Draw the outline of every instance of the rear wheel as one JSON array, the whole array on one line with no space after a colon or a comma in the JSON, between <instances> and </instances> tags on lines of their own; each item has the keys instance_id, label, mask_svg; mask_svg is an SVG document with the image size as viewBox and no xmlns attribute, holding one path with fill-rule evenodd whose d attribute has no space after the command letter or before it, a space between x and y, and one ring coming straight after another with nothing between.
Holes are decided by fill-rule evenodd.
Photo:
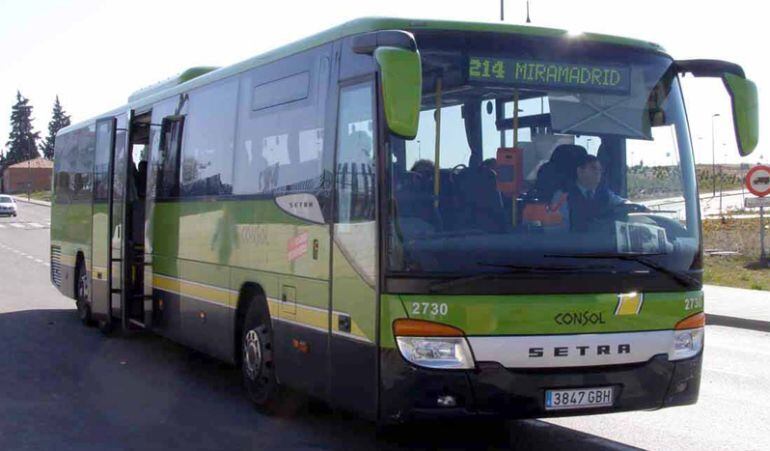
<instances>
[{"instance_id":1,"label":"rear wheel","mask_svg":"<svg viewBox=\"0 0 770 451\"><path fill-rule=\"evenodd\" d=\"M260 308L258 300L254 300L250 304L244 320L242 339L242 360L241 367L243 382L249 398L261 409L270 413L276 412L282 403L284 393L276 378L273 354L273 333L268 312Z\"/></svg>"},{"instance_id":2,"label":"rear wheel","mask_svg":"<svg viewBox=\"0 0 770 451\"><path fill-rule=\"evenodd\" d=\"M91 314L91 306L89 296L89 285L90 281L82 259L78 261L76 273L76 305L79 318L82 323L87 326L92 326L94 323Z\"/></svg>"}]
</instances>

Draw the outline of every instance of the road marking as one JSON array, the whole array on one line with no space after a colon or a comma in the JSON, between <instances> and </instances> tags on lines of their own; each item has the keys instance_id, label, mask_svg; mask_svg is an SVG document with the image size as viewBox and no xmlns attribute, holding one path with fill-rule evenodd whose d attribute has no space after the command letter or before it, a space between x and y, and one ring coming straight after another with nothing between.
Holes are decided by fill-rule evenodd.
<instances>
[{"instance_id":1,"label":"road marking","mask_svg":"<svg viewBox=\"0 0 770 451\"><path fill-rule=\"evenodd\" d=\"M0 224L0 228L4 228L7 226L4 224Z\"/></svg>"},{"instance_id":2,"label":"road marking","mask_svg":"<svg viewBox=\"0 0 770 451\"><path fill-rule=\"evenodd\" d=\"M32 227L39 228L45 227L44 225L34 222L29 222L28 225Z\"/></svg>"},{"instance_id":3,"label":"road marking","mask_svg":"<svg viewBox=\"0 0 770 451\"><path fill-rule=\"evenodd\" d=\"M10 226L17 228L25 228L25 225L21 223L17 223L13 222L15 223L9 223Z\"/></svg>"}]
</instances>

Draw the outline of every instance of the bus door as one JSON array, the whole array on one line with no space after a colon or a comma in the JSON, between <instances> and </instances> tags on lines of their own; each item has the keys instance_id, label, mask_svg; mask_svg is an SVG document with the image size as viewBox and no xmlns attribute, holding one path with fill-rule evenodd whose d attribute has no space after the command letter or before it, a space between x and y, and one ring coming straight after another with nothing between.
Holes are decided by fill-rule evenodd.
<instances>
[{"instance_id":1,"label":"bus door","mask_svg":"<svg viewBox=\"0 0 770 451\"><path fill-rule=\"evenodd\" d=\"M111 164L115 143L116 118L108 118L96 122L96 136L93 177L92 232L92 242L91 301L92 316L96 320L102 322L108 322L111 314L110 273L110 267L111 249L109 235L111 216L110 212L111 174Z\"/></svg>"},{"instance_id":2,"label":"bus door","mask_svg":"<svg viewBox=\"0 0 770 451\"><path fill-rule=\"evenodd\" d=\"M331 397L338 406L365 412L371 416L375 414L377 383L377 354L375 324L377 305L376 277L377 271L376 180L376 157L375 84L372 77L354 82L341 84L338 99L335 175L335 195L336 213L333 227L331 357Z\"/></svg>"},{"instance_id":3,"label":"bus door","mask_svg":"<svg viewBox=\"0 0 770 451\"><path fill-rule=\"evenodd\" d=\"M119 238L122 258L122 282L120 296L122 300L121 321L124 329L145 328L148 324L145 318L151 318L152 296L145 296L144 283L144 229L147 176L147 159L149 152L149 133L151 125L151 112L136 113L132 111L130 116L125 156L115 170L120 170L123 181L122 205L122 233ZM149 310L150 315L145 314Z\"/></svg>"},{"instance_id":4,"label":"bus door","mask_svg":"<svg viewBox=\"0 0 770 451\"><path fill-rule=\"evenodd\" d=\"M127 151L127 119L125 113L115 117L112 144L112 156L108 172L108 179L110 188L108 194L108 241L107 245L109 256L108 273L110 300L108 309L111 313L103 320L110 325L114 318L122 316L123 296L123 276L124 268L123 264L124 220L124 215Z\"/></svg>"},{"instance_id":5,"label":"bus door","mask_svg":"<svg viewBox=\"0 0 770 451\"><path fill-rule=\"evenodd\" d=\"M108 327L112 326L113 318L120 318L120 324L125 329L144 327L144 296L141 284L142 266L136 262L143 256L141 246L137 249L137 242L143 243L143 238L137 240L136 229L143 231L143 227L136 227L137 221L143 221L143 212L139 214L135 211L144 205L138 200L142 193L138 165L134 163L134 145L137 138L142 139L142 131L137 131L137 121L132 110L129 116L122 114L116 117L113 122L99 122L105 135L97 144L97 154L104 151L104 147L112 147L112 152L107 177L109 187L107 195L107 207L103 214L107 221L106 228L107 234L94 230L94 256L107 262L105 279L109 281L109 302L101 301L93 308L98 317L101 313L101 321ZM104 240L106 253L101 246L97 241ZM99 215L99 206L95 203L94 210ZM94 227L101 223L95 221ZM108 254L106 261L103 254Z\"/></svg>"}]
</instances>

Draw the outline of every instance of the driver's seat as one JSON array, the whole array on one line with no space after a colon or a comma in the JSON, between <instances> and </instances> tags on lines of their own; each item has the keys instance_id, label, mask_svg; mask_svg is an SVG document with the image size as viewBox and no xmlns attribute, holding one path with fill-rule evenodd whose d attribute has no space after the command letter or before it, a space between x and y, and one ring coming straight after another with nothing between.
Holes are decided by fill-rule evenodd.
<instances>
[{"instance_id":1,"label":"driver's seat","mask_svg":"<svg viewBox=\"0 0 770 451\"><path fill-rule=\"evenodd\" d=\"M478 229L497 232L505 229L505 212L500 194L497 188L497 180L493 169L481 166L465 168L455 179L457 186L455 187L459 200L459 208L457 212L458 226L462 229Z\"/></svg>"}]
</instances>

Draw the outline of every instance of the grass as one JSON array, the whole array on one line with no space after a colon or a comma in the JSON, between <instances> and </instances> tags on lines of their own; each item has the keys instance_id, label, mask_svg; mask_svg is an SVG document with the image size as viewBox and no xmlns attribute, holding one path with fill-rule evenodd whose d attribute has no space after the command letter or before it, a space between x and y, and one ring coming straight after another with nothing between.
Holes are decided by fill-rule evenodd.
<instances>
[{"instance_id":1,"label":"grass","mask_svg":"<svg viewBox=\"0 0 770 451\"><path fill-rule=\"evenodd\" d=\"M50 202L51 200L51 191L37 191L39 192L34 192L30 194L30 198L36 200L46 201ZM26 198L26 194L19 195L23 198Z\"/></svg>"},{"instance_id":2,"label":"grass","mask_svg":"<svg viewBox=\"0 0 770 451\"><path fill-rule=\"evenodd\" d=\"M738 255L724 256L705 256L704 267L704 283L742 288L761 290L770 290L770 268L762 268L758 263L760 251L759 246L759 218L741 219L726 217L722 219L708 219L703 221L703 230L704 248L738 252ZM766 220L766 251L770 246L770 227Z\"/></svg>"}]
</instances>

